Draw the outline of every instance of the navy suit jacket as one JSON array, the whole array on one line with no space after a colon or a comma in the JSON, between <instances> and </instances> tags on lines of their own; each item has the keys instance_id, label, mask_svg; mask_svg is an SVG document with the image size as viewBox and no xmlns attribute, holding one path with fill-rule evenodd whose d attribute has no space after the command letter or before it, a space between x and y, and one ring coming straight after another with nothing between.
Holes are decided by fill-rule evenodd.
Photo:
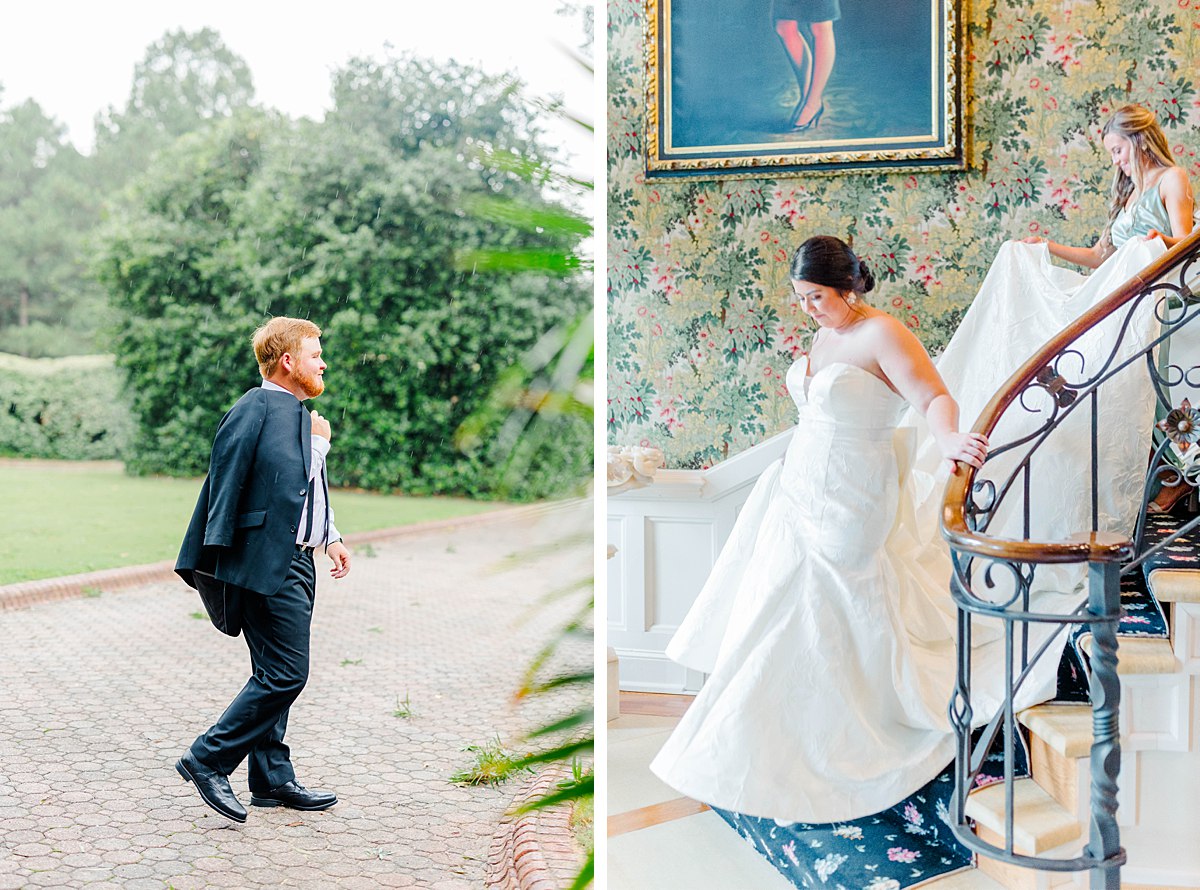
<instances>
[{"instance_id":1,"label":"navy suit jacket","mask_svg":"<svg viewBox=\"0 0 1200 890\"><path fill-rule=\"evenodd\" d=\"M237 601L242 589L269 596L283 584L293 555L308 484L311 461L311 417L293 394L257 387L245 393L225 415L217 429L210 458L210 465L174 569L186 583L199 590L213 621L222 631L236 636L241 627Z\"/></svg>"}]
</instances>

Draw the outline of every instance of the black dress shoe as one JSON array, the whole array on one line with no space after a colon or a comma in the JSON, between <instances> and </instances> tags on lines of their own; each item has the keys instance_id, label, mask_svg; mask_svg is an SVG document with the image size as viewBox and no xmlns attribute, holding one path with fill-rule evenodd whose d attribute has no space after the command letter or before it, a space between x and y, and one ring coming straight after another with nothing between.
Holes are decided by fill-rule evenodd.
<instances>
[{"instance_id":1,"label":"black dress shoe","mask_svg":"<svg viewBox=\"0 0 1200 890\"><path fill-rule=\"evenodd\" d=\"M189 752L177 761L175 768L185 780L193 783L205 803L220 814L239 823L244 823L247 819L247 812L233 792L227 777L205 766L195 759Z\"/></svg>"},{"instance_id":2,"label":"black dress shoe","mask_svg":"<svg viewBox=\"0 0 1200 890\"><path fill-rule=\"evenodd\" d=\"M267 807L282 806L299 810L314 811L327 809L338 802L335 793L309 790L293 780L268 792L252 794L251 801L252 806Z\"/></svg>"}]
</instances>

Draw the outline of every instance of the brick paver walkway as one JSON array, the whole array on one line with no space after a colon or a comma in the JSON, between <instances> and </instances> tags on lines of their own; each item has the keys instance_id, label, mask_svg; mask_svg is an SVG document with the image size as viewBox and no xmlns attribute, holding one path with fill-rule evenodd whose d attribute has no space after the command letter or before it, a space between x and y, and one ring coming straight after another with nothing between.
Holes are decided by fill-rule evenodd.
<instances>
[{"instance_id":1,"label":"brick paver walkway","mask_svg":"<svg viewBox=\"0 0 1200 890\"><path fill-rule=\"evenodd\" d=\"M562 509L546 515L412 535L360 548L350 577L336 583L327 577L328 560L319 556L311 678L290 716L287 738L301 783L338 792L341 803L322 813L253 808L244 827L212 813L174 771L174 761L230 700L246 679L249 662L244 640L226 637L190 614L202 609L195 593L176 581L0 613L0 888L101 886L125 888L423 887L450 890L481 887L490 840L517 786L459 787L447 778L472 760L462 748L498 737L507 744L557 709L548 699L514 708L510 698L525 665L569 610L566 601L537 605L545 594L591 572L591 546L581 544L531 558L506 559L562 532L568 517ZM243 767L230 780L245 804L249 802ZM581 644L570 654L575 663L591 663L591 648ZM406 696L414 715L406 720L392 715Z\"/></svg>"}]
</instances>

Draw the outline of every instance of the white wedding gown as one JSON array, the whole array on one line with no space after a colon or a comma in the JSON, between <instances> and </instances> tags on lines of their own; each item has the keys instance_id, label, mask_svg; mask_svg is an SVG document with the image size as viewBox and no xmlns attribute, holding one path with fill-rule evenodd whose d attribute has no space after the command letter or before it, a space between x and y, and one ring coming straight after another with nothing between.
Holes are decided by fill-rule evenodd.
<instances>
[{"instance_id":1,"label":"white wedding gown","mask_svg":"<svg viewBox=\"0 0 1200 890\"><path fill-rule=\"evenodd\" d=\"M1130 238L1099 268L1088 276L1052 264L1046 246L1011 242L1003 244L976 298L936 365L958 403L963 427L969 427L1011 374L1048 340L1166 251L1162 241ZM1130 532L1140 502L1156 402L1143 359L1137 360L1099 389L1099 528ZM1090 473L1090 410L1081 404L1036 452L1031 480L1030 539L1056 541L1091 528ZM922 416L910 406L900 424L917 428L919 443L913 481L918 490L917 528L926 544L940 540L938 522L946 470ZM1080 354L1063 356L1057 368L1070 383L1096 375L1117 344L1119 331L1130 311L1128 306L1094 327L1070 348ZM1019 403L1010 406L989 438L996 448L1034 431L1048 415L1049 396L1036 390L1026 395L1027 412ZM1113 368L1139 352L1159 330L1153 300L1145 299L1135 308L1112 364ZM1018 497L1009 496L1010 504L992 523L987 533L1000 537L1024 537ZM1029 449L1021 447L989 462L980 477L1000 485ZM1041 586L1064 587L1063 573L1046 572Z\"/></svg>"},{"instance_id":2,"label":"white wedding gown","mask_svg":"<svg viewBox=\"0 0 1200 890\"><path fill-rule=\"evenodd\" d=\"M668 656L711 675L650 768L667 783L689 797L736 812L791 821L840 821L883 810L926 782L951 760L954 744L945 713L954 671L953 620L942 580L925 577L887 544L901 497L893 433L904 402L879 378L856 366L835 363L805 379L805 360L791 367L786 380L800 411L800 421L782 466L774 464L761 476L701 595L668 648Z\"/></svg>"},{"instance_id":3,"label":"white wedding gown","mask_svg":"<svg viewBox=\"0 0 1200 890\"><path fill-rule=\"evenodd\" d=\"M867 816L892 806L936 776L953 757L954 739L946 714L955 676L955 611L949 595L950 562L937 526L946 471L922 419L910 408L903 423L919 427L913 468L901 479L893 436L905 404L882 380L851 364L832 364L806 379L806 359L788 371L787 384L800 414L783 466L775 462L761 475L693 608L666 650L670 658L710 676L650 769L685 796L725 809L784 822L835 822ZM1009 375L1054 334L1164 251L1161 242L1133 238L1090 277L1052 266L1044 245L1005 244L962 325L937 364L968 426ZM1102 474L1101 527L1126 529L1139 501L1154 407L1143 366L1137 365L1101 398ZM1091 528L1088 436L1062 435L1048 441L1034 462L1035 508L1031 536L1058 539ZM1003 651L994 629L977 622L973 660L975 725L989 719L1003 700ZM1038 571L1034 610L1069 611L1082 597L1078 570ZM1053 696L1062 634L1017 698L1021 708ZM1079 345L1093 374L1115 341L1114 324L1106 322ZM1151 309L1135 314L1124 351L1139 350L1157 328ZM997 445L1032 428L1038 417L1011 411L991 440ZM1021 536L1020 515L999 515L989 533ZM1084 410L1067 422L1089 428ZM988 476L1005 469L988 464Z\"/></svg>"}]
</instances>

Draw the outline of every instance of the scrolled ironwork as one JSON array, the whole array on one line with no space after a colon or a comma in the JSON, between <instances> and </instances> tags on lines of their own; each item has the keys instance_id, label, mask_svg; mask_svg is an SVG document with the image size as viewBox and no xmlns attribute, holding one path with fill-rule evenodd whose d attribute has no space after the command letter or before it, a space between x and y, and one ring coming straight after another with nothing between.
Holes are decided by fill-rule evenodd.
<instances>
[{"instance_id":1,"label":"scrolled ironwork","mask_svg":"<svg viewBox=\"0 0 1200 890\"><path fill-rule=\"evenodd\" d=\"M1192 301L1191 288L1182 280L1179 284L1163 283L1156 284L1156 289L1165 292L1160 295L1155 304L1155 312L1156 320L1163 324L1170 324L1170 312L1178 306L1182 306Z\"/></svg>"},{"instance_id":2,"label":"scrolled ironwork","mask_svg":"<svg viewBox=\"0 0 1200 890\"><path fill-rule=\"evenodd\" d=\"M1060 408L1066 408L1078 399L1078 391L1070 387L1064 377L1057 370L1047 366L1037 373L1036 383L1048 392Z\"/></svg>"},{"instance_id":3,"label":"scrolled ironwork","mask_svg":"<svg viewBox=\"0 0 1200 890\"><path fill-rule=\"evenodd\" d=\"M989 590L995 590L998 585L993 576L996 568L1000 567L1007 571L1013 579L1012 594L1007 600L997 600L989 597L985 601L989 607L997 611L1005 611L1019 599L1028 595L1034 572L1033 567L1026 564L1009 561L990 561L983 572L983 579L986 586Z\"/></svg>"},{"instance_id":4,"label":"scrolled ironwork","mask_svg":"<svg viewBox=\"0 0 1200 890\"><path fill-rule=\"evenodd\" d=\"M990 480L981 480L971 487L966 508L972 529L979 529L978 517L987 517L995 507L997 493L994 483Z\"/></svg>"},{"instance_id":5,"label":"scrolled ironwork","mask_svg":"<svg viewBox=\"0 0 1200 890\"><path fill-rule=\"evenodd\" d=\"M1049 366L1053 368L1053 374L1060 378L1065 384L1067 379L1067 375L1062 366L1070 359L1077 359L1079 364L1077 374L1081 375L1086 373L1087 365L1086 357L1080 350L1072 349L1064 349L1055 356Z\"/></svg>"},{"instance_id":6,"label":"scrolled ironwork","mask_svg":"<svg viewBox=\"0 0 1200 890\"><path fill-rule=\"evenodd\" d=\"M1186 383L1190 372L1196 370L1196 366L1185 371L1180 365L1168 363L1160 367L1151 361L1148 368L1151 379L1156 381L1168 390ZM1172 371L1176 375L1172 377ZM1152 359L1152 355L1147 356Z\"/></svg>"},{"instance_id":7,"label":"scrolled ironwork","mask_svg":"<svg viewBox=\"0 0 1200 890\"><path fill-rule=\"evenodd\" d=\"M1147 533L1147 517L1160 485L1200 487L1200 424L1200 369L1170 354L1171 337L1200 317L1195 279L1200 275L1200 229L1160 257L1050 340L1012 375L984 409L972 430L991 437L1007 411L1025 412L1011 441L994 441L984 466L995 479L972 467L950 478L944 503L943 533L950 545L953 568L950 589L958 614L958 675L947 715L956 735L956 786L951 827L959 841L975 852L1016 865L1044 871L1090 871L1092 888L1118 888L1124 858L1116 816L1120 749L1118 729L1120 691L1116 629L1119 618L1121 576L1140 570L1146 561L1200 526L1198 515L1154 541ZM1063 634L1075 625L1088 624L1091 634L1089 685L1093 719L1089 835L1079 856L1053 859L1014 849L1011 744L1014 729L1014 701L1041 659L1061 650ZM1158 406L1158 427L1133 528L1112 531L1098 530L1100 412L1097 394L1124 369L1147 374ZM1077 536L1048 541L1029 538L1032 459L1055 434L1091 437L1092 529L1061 529ZM975 619L999 620L1004 628L1006 694L1004 703L993 712L980 714L972 698L971 647ZM983 841L973 830L964 812L984 760L1002 743L1005 747L1005 836L999 846ZM1068 614L1049 613L1031 606L1031 591L1039 585L1038 569L1052 564L1086 568L1086 599ZM1011 508L1024 523L1024 537L999 538L988 530ZM1093 339L1085 351L1081 338L1105 322L1103 347ZM1063 426L1080 406L1089 406L1090 428L1084 421ZM1035 646L1029 643L1030 627L1044 627ZM1150 317L1155 326L1143 340Z\"/></svg>"}]
</instances>

